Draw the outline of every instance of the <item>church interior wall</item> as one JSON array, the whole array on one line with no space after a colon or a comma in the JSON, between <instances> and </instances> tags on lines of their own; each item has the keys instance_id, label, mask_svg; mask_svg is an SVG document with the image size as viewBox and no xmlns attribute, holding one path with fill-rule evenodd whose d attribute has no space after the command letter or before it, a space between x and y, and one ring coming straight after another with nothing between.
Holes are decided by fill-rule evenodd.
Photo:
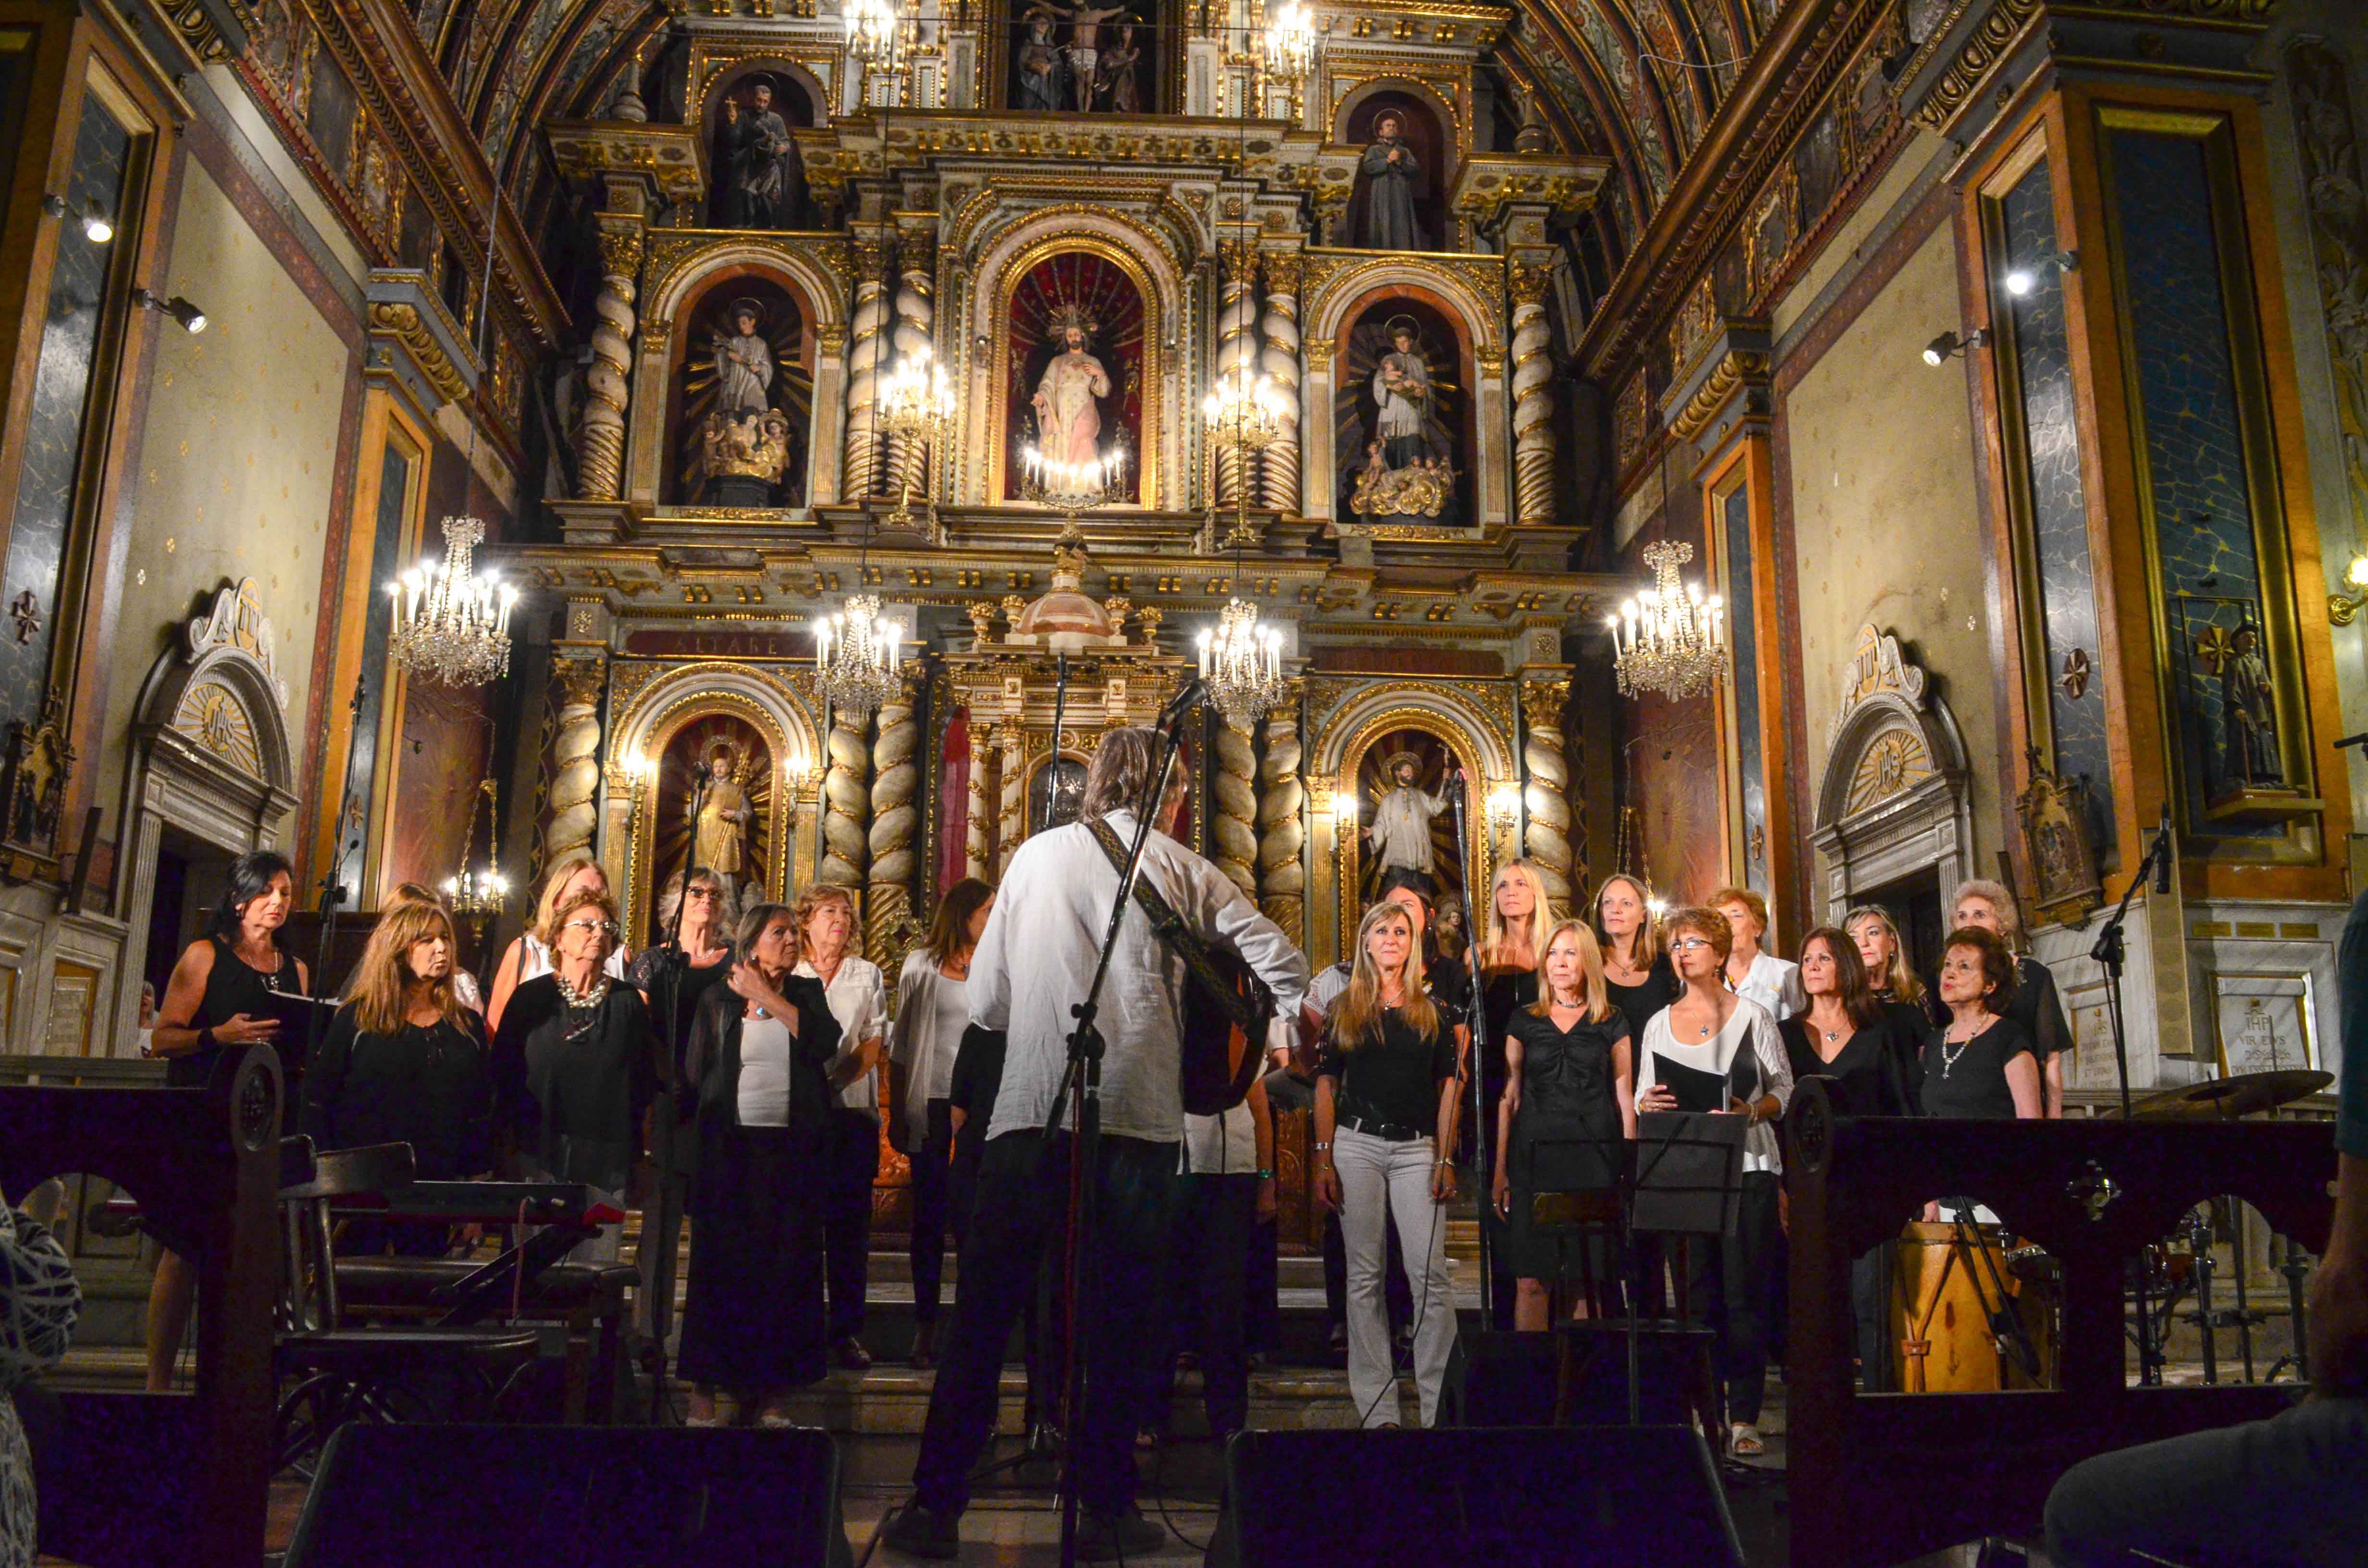
<instances>
[{"instance_id":1,"label":"church interior wall","mask_svg":"<svg viewBox=\"0 0 2368 1568\"><path fill-rule=\"evenodd\" d=\"M1795 686L1805 740L1801 770L1811 802L1829 756L1829 730L1858 627L1873 623L1908 644L1955 718L1967 751L1975 867L1992 867L2010 802L2000 796L1988 566L1964 369L1956 360L1937 369L1923 363L1918 349L1938 330L1959 318L1955 236L1944 225L1930 233L1783 395L1779 417L1779 487L1789 506L1798 638ZM1810 885L1822 888L1827 868L1818 864Z\"/></svg>"}]
</instances>

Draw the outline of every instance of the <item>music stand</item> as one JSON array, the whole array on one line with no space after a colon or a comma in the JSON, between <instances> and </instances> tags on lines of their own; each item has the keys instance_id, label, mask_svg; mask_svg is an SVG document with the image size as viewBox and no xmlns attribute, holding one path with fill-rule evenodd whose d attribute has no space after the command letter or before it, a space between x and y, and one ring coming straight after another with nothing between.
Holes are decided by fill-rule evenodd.
<instances>
[{"instance_id":1,"label":"music stand","mask_svg":"<svg viewBox=\"0 0 2368 1568\"><path fill-rule=\"evenodd\" d=\"M1632 1227L1637 1231L1689 1236L1725 1236L1735 1233L1739 1213L1744 1142L1751 1119L1742 1115L1691 1112L1639 1112Z\"/></svg>"}]
</instances>

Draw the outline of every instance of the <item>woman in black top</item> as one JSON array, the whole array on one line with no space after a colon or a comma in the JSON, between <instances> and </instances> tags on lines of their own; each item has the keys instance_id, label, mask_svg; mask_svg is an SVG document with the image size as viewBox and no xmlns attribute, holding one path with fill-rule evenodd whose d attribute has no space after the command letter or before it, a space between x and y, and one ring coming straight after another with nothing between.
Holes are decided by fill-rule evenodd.
<instances>
[{"instance_id":1,"label":"woman in black top","mask_svg":"<svg viewBox=\"0 0 2368 1568\"><path fill-rule=\"evenodd\" d=\"M704 997L686 1056L682 1113L692 1118L699 1152L691 1188L692 1244L678 1359L679 1373L694 1384L691 1424L714 1426L716 1387L732 1390L742 1420L788 1425L773 1403L782 1392L819 1381L826 1372L823 1258L828 1119L835 1097L826 1079L842 1035L819 980L793 974L799 954L797 921L788 905L758 904L743 916L734 945L737 956L726 982Z\"/></svg>"},{"instance_id":2,"label":"woman in black top","mask_svg":"<svg viewBox=\"0 0 2368 1568\"><path fill-rule=\"evenodd\" d=\"M1951 1021L1930 1035L1923 1054L1922 1108L1930 1116L1961 1119L2038 1119L2043 1113L2042 1076L2028 1034L1999 1008L2013 982L2014 960L1998 936L1984 927L1966 927L1952 933L1947 940L1937 991Z\"/></svg>"},{"instance_id":3,"label":"woman in black top","mask_svg":"<svg viewBox=\"0 0 2368 1568\"><path fill-rule=\"evenodd\" d=\"M256 851L234 860L206 934L183 951L172 972L150 1037L149 1054L165 1060L168 1087L204 1087L230 1051L275 1042L283 1055L283 1122L292 1119L297 1086L288 1070L290 1051L301 1051L302 1042L276 1042L279 1025L269 1013L273 994L304 994L309 980L302 960L281 949L279 934L294 902L290 864L276 852ZM171 1236L155 1233L161 1248L147 1310L147 1391L170 1392L173 1367L188 1319L196 1278Z\"/></svg>"},{"instance_id":4,"label":"woman in black top","mask_svg":"<svg viewBox=\"0 0 2368 1568\"><path fill-rule=\"evenodd\" d=\"M646 1007L637 990L611 981L605 966L618 936L615 905L605 892L584 888L561 900L551 924L555 971L518 984L510 995L496 1033L496 1054L524 1075L528 1094L518 1137L525 1163L543 1178L584 1183L601 1199L621 1208L638 1151L643 1119L655 1096L660 1073ZM577 1258L610 1262L617 1257L621 1237L614 1229L574 1250Z\"/></svg>"},{"instance_id":5,"label":"woman in black top","mask_svg":"<svg viewBox=\"0 0 2368 1568\"><path fill-rule=\"evenodd\" d=\"M1600 955L1588 926L1567 919L1550 929L1541 966L1546 998L1510 1016L1505 1047L1509 1079L1498 1110L1500 1127L1492 1192L1494 1209L1507 1221L1509 1265L1517 1278L1513 1327L1520 1332L1541 1332L1549 1327L1551 1283L1598 1270L1602 1249L1583 1262L1575 1239L1536 1230L1532 1217L1533 1199L1542 1191L1599 1190L1612 1187L1635 1130L1632 1044L1625 1017L1606 996ZM1584 1297L1572 1315L1586 1316Z\"/></svg>"},{"instance_id":6,"label":"woman in black top","mask_svg":"<svg viewBox=\"0 0 2368 1568\"><path fill-rule=\"evenodd\" d=\"M2062 1116L2064 1055L2074 1044L2053 973L2037 960L2025 956L2013 960L2012 971L1998 993L1998 1011L2019 1028L2042 1072L2042 1115L2052 1119ZM2009 892L1999 882L1978 879L1958 884L1952 922L1957 928L1976 927L1995 934L2010 956L2022 938L2017 907ZM1950 1011L1935 994L1932 1016L1934 1023L1947 1024Z\"/></svg>"},{"instance_id":7,"label":"woman in black top","mask_svg":"<svg viewBox=\"0 0 2368 1568\"><path fill-rule=\"evenodd\" d=\"M1500 1107L1508 1079L1506 1043L1514 1015L1537 1004L1543 944L1555 923L1543 875L1532 862L1517 858L1499 869L1492 886L1479 955L1482 978L1482 1028L1479 1034L1483 1108L1473 1131L1479 1142L1476 1169L1485 1173L1500 1165ZM1504 1217L1494 1208L1483 1205L1479 1218L1488 1229L1495 1330L1513 1329L1519 1292Z\"/></svg>"},{"instance_id":8,"label":"woman in black top","mask_svg":"<svg viewBox=\"0 0 2368 1568\"><path fill-rule=\"evenodd\" d=\"M1919 1062L1923 1042L1932 1021L1927 1011L1930 998L1910 960L1897 926L1889 912L1878 904L1861 904L1850 909L1841 924L1862 960L1869 992L1883 1009L1891 1046L1911 1087L1910 1104L1916 1104L1916 1086L1920 1085Z\"/></svg>"},{"instance_id":9,"label":"woman in black top","mask_svg":"<svg viewBox=\"0 0 2368 1568\"><path fill-rule=\"evenodd\" d=\"M674 1059L667 1063L669 1084L677 1073L699 1006L710 988L728 977L733 952L723 903L726 890L720 876L705 866L690 869L679 913L678 940L671 911L663 922L664 937L638 953L627 968L627 980L642 994L650 1010L654 1028L664 1028L662 982L669 969L674 994L673 1030L666 1038Z\"/></svg>"},{"instance_id":10,"label":"woman in black top","mask_svg":"<svg viewBox=\"0 0 2368 1568\"><path fill-rule=\"evenodd\" d=\"M1432 1425L1455 1335L1454 1310L1446 1260L1444 1206L1455 1197L1454 1143L1458 1108L1456 1035L1417 980L1418 939L1412 917L1403 906L1386 900L1370 908L1360 926L1352 977L1332 1009L1328 1038L1316 1079L1314 1150L1318 1197L1339 1210L1348 1260L1349 1379L1360 1426L1397 1426L1396 1388L1383 1300L1385 1229L1395 1221L1414 1305L1414 1360L1423 1423Z\"/></svg>"},{"instance_id":11,"label":"woman in black top","mask_svg":"<svg viewBox=\"0 0 2368 1568\"><path fill-rule=\"evenodd\" d=\"M1653 912L1649 893L1640 881L1622 873L1607 877L1597 892L1593 930L1602 959L1607 997L1624 1016L1632 1041L1641 1040L1645 1025L1679 997L1682 989L1662 945L1657 920Z\"/></svg>"},{"instance_id":12,"label":"woman in black top","mask_svg":"<svg viewBox=\"0 0 2368 1568\"><path fill-rule=\"evenodd\" d=\"M1908 1116L1918 1114L1915 1089L1892 1046L1893 1025L1869 989L1866 971L1858 948L1840 929L1825 926L1809 931L1800 946L1800 979L1810 1002L1807 1012L1778 1023L1796 1084L1811 1076L1821 1079L1837 1113L1851 1116Z\"/></svg>"}]
</instances>

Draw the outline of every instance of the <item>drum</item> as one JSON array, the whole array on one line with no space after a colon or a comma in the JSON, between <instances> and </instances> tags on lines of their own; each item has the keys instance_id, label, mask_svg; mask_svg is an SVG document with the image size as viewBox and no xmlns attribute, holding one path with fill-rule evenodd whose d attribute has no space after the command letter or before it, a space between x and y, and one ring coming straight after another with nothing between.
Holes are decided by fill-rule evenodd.
<instances>
[{"instance_id":1,"label":"drum","mask_svg":"<svg viewBox=\"0 0 2368 1568\"><path fill-rule=\"evenodd\" d=\"M2032 1259L2009 1256L2033 1250L2017 1247L1997 1226L1917 1222L1907 1226L1897 1244L1895 1285L1888 1312L1894 1342L1899 1348L1902 1392L1990 1392L2054 1387L2056 1376L2054 1294L2044 1270L2032 1267ZM2036 1378L2028 1371L2020 1343L1994 1328L1991 1315L2000 1301L2001 1283L2006 1302L2037 1366Z\"/></svg>"}]
</instances>

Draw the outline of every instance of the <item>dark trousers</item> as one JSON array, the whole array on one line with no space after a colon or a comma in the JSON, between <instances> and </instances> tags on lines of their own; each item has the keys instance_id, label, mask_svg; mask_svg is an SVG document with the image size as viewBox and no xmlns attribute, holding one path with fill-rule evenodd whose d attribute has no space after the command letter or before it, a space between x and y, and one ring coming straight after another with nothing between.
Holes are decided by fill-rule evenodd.
<instances>
[{"instance_id":1,"label":"dark trousers","mask_svg":"<svg viewBox=\"0 0 2368 1568\"><path fill-rule=\"evenodd\" d=\"M1897 1392L1888 1312L1894 1266L1894 1248L1884 1244L1854 1259L1851 1266L1850 1293L1862 1387L1869 1392Z\"/></svg>"},{"instance_id":2,"label":"dark trousers","mask_svg":"<svg viewBox=\"0 0 2368 1568\"><path fill-rule=\"evenodd\" d=\"M934 1323L939 1303L946 1243L952 1224L951 1151L952 1141L950 1100L934 1098L926 1105L927 1129L923 1144L911 1154L912 1231L909 1252L916 1323Z\"/></svg>"},{"instance_id":3,"label":"dark trousers","mask_svg":"<svg viewBox=\"0 0 2368 1568\"><path fill-rule=\"evenodd\" d=\"M1744 1172L1735 1233L1714 1242L1703 1236L1690 1238L1688 1278L1689 1309L1695 1322L1712 1325L1718 1334L1718 1374L1725 1390L1728 1421L1757 1425L1761 1413L1767 1368L1765 1301L1777 1233L1780 1178L1771 1172Z\"/></svg>"},{"instance_id":4,"label":"dark trousers","mask_svg":"<svg viewBox=\"0 0 2368 1568\"><path fill-rule=\"evenodd\" d=\"M829 1302L828 1336L833 1343L860 1335L864 1324L872 1194L879 1169L879 1121L869 1112L837 1107L831 1113L825 1179L825 1241Z\"/></svg>"},{"instance_id":5,"label":"dark trousers","mask_svg":"<svg viewBox=\"0 0 2368 1568\"><path fill-rule=\"evenodd\" d=\"M1253 1221L1244 1272L1246 1346L1250 1352L1272 1355L1281 1348L1281 1326L1279 1299L1279 1224L1275 1219Z\"/></svg>"},{"instance_id":6,"label":"dark trousers","mask_svg":"<svg viewBox=\"0 0 2368 1568\"><path fill-rule=\"evenodd\" d=\"M1256 1215L1258 1177L1253 1174L1191 1174L1178 1178L1182 1187L1161 1326L1161 1347L1148 1381L1142 1425L1164 1428L1170 1408L1177 1350L1189 1346L1195 1352L1203 1385L1204 1404L1211 1431L1221 1438L1247 1425L1248 1391L1245 1279Z\"/></svg>"},{"instance_id":7,"label":"dark trousers","mask_svg":"<svg viewBox=\"0 0 2368 1568\"><path fill-rule=\"evenodd\" d=\"M1038 1282L1038 1259L1057 1251L1067 1218L1073 1140L1026 1131L990 1139L981 1163L974 1210L961 1255L960 1302L938 1370L915 1476L916 1502L942 1517L956 1517L968 1506L971 1469L993 1431L1003 1351ZM1104 1136L1087 1184L1093 1214L1090 1246L1080 1261L1077 1309L1086 1397L1068 1435L1083 1506L1097 1517L1119 1514L1134 1497L1133 1420L1157 1346L1141 1322L1144 1303L1155 1301L1173 1225L1178 1145Z\"/></svg>"}]
</instances>

